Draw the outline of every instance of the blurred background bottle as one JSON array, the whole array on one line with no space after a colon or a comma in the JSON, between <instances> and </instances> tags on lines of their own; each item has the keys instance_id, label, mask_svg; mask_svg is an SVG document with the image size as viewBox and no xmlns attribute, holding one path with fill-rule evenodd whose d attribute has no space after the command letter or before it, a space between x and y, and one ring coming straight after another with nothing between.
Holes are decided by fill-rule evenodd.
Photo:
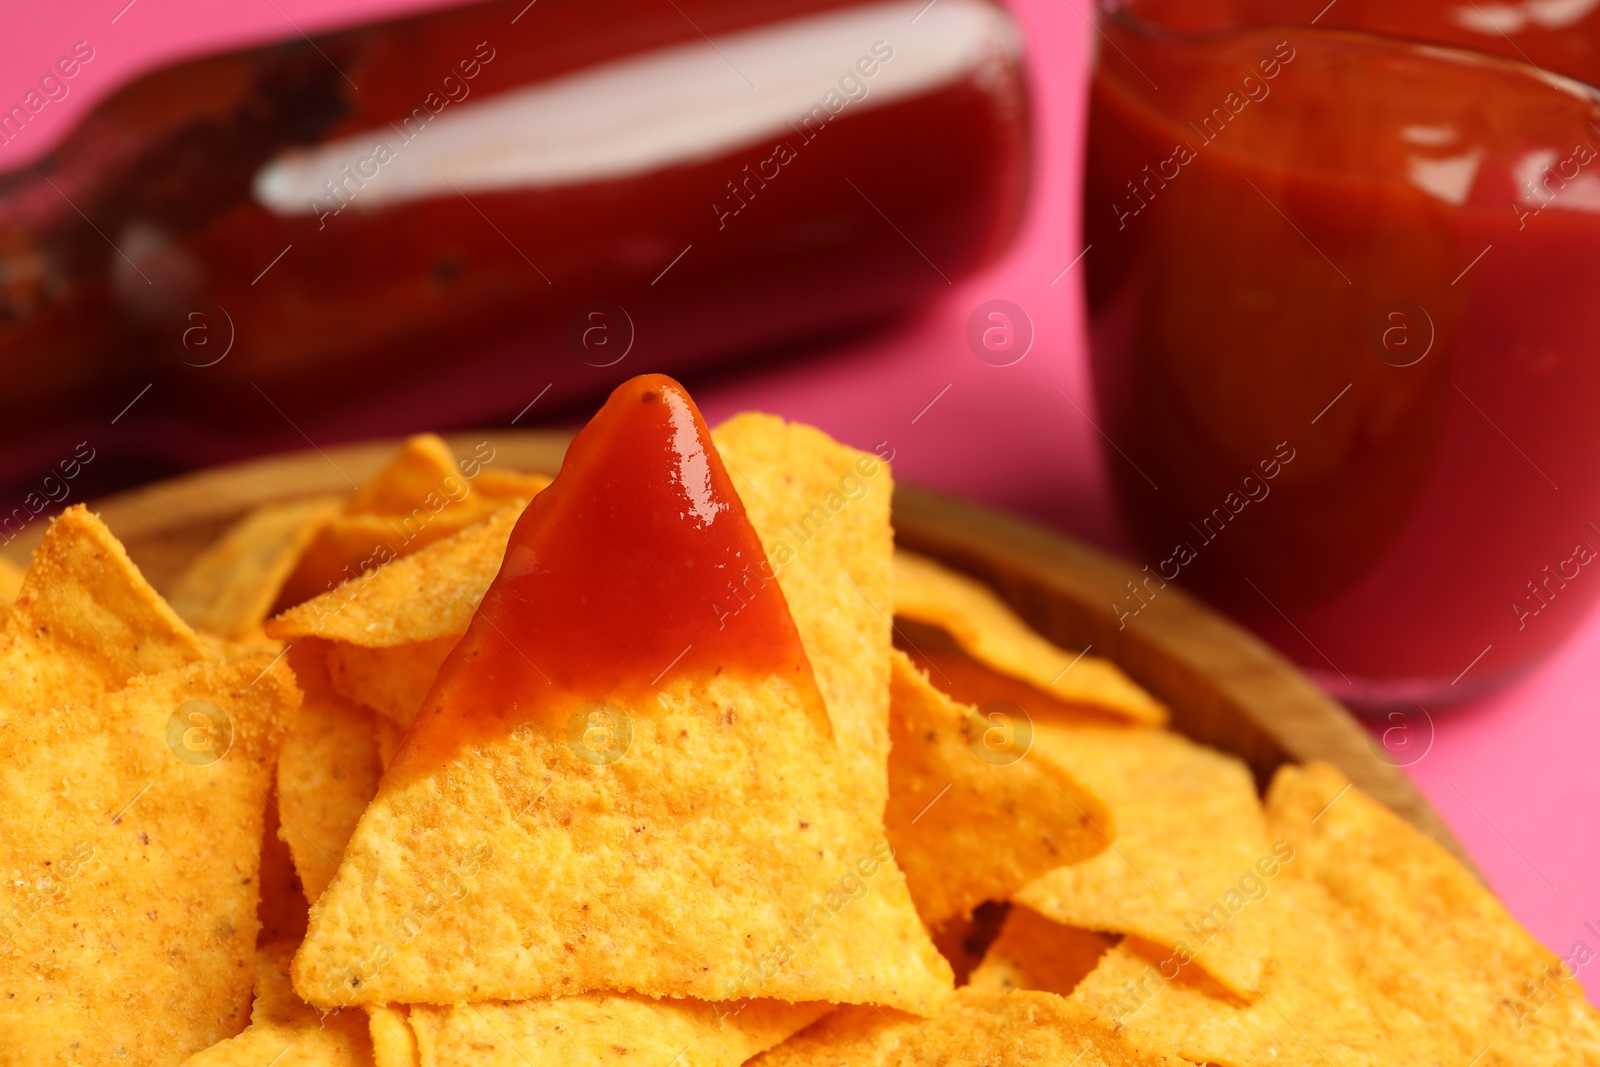
<instances>
[{"instance_id":1,"label":"blurred background bottle","mask_svg":"<svg viewBox=\"0 0 1600 1067\"><path fill-rule=\"evenodd\" d=\"M1026 195L1030 134L1020 39L1008 15L984 0L897 3L703 0L687 11L651 0L511 0L467 6L179 63L143 76L105 100L44 158L0 178L0 487L11 498L86 439L99 451L73 490L84 495L276 448L516 418L537 400L539 419L645 368L682 374L718 360L775 358L809 341L901 316L995 257L1014 235ZM0 142L29 136L31 96L0 116ZM48 73L44 94L93 56L88 44ZM136 396L138 418L117 418Z\"/></svg>"}]
</instances>

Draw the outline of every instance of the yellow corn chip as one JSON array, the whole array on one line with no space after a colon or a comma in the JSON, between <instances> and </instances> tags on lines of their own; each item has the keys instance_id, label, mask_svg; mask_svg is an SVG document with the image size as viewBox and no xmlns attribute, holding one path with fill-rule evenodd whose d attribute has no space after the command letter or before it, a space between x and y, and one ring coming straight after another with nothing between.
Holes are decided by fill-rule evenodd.
<instances>
[{"instance_id":1,"label":"yellow corn chip","mask_svg":"<svg viewBox=\"0 0 1600 1067\"><path fill-rule=\"evenodd\" d=\"M351 499L346 512L328 524L308 548L280 596L279 607L287 607L320 595L387 562L411 554L486 519L507 502L509 493L520 492L524 500L550 482L544 476L485 471L477 461L455 462L446 444L434 435L419 435L408 440L395 460ZM461 472L475 470L475 478ZM489 478L478 488L478 478Z\"/></svg>"},{"instance_id":2,"label":"yellow corn chip","mask_svg":"<svg viewBox=\"0 0 1600 1067\"><path fill-rule=\"evenodd\" d=\"M328 644L328 668L335 691L351 700L374 710L403 729L408 728L420 709L442 665L459 640L459 634L436 640L376 648L340 642Z\"/></svg>"},{"instance_id":3,"label":"yellow corn chip","mask_svg":"<svg viewBox=\"0 0 1600 1067\"><path fill-rule=\"evenodd\" d=\"M381 767L386 771L393 760L403 739L403 729L392 720L383 716L374 716L374 735Z\"/></svg>"},{"instance_id":4,"label":"yellow corn chip","mask_svg":"<svg viewBox=\"0 0 1600 1067\"><path fill-rule=\"evenodd\" d=\"M369 1029L373 1050L375 1067L417 1067L420 1062L416 1039L410 1023L408 1010L405 1006L369 1005ZM476 1064L482 1062L482 1050L474 1049L472 1054L451 1062Z\"/></svg>"},{"instance_id":5,"label":"yellow corn chip","mask_svg":"<svg viewBox=\"0 0 1600 1067\"><path fill-rule=\"evenodd\" d=\"M1105 849L1115 830L1103 804L1057 764L1029 756L1026 723L996 723L980 717L976 708L959 705L935 688L902 652L892 652L890 794L885 820L888 838L923 921L931 927L967 913L986 900L1007 898L1025 883L1061 865L1078 863Z\"/></svg>"},{"instance_id":6,"label":"yellow corn chip","mask_svg":"<svg viewBox=\"0 0 1600 1067\"><path fill-rule=\"evenodd\" d=\"M450 1067L467 1062L479 1067L614 1067L639 1064L665 1067L736 1067L823 1016L830 1006L757 1000L716 1005L690 1000L659 1000L627 994L591 994L535 1001L474 1003L448 1007L412 1006L410 1015L422 1067Z\"/></svg>"},{"instance_id":7,"label":"yellow corn chip","mask_svg":"<svg viewBox=\"0 0 1600 1067\"><path fill-rule=\"evenodd\" d=\"M614 762L585 758L585 748L535 725L466 752L445 774L386 779L351 839L338 877L313 908L310 932L295 964L296 988L312 1003L441 1003L472 999L519 999L603 989L700 998L871 1001L927 1012L947 994L950 973L919 923L880 829L886 767L888 617L861 592L887 594L889 544L887 469L809 429L753 419L749 455L733 440L722 444L766 516L786 517L758 528L765 538L818 499L829 512L809 540L772 556L833 720L839 759L797 692L781 677L668 683L648 712L636 716L627 757ZM880 497L853 493L871 463Z\"/></svg>"},{"instance_id":8,"label":"yellow corn chip","mask_svg":"<svg viewBox=\"0 0 1600 1067\"><path fill-rule=\"evenodd\" d=\"M174 584L168 599L175 611L196 629L235 641L255 639L288 578L312 540L340 509L337 498L317 498L309 500L263 506L249 512L192 562Z\"/></svg>"},{"instance_id":9,"label":"yellow corn chip","mask_svg":"<svg viewBox=\"0 0 1600 1067\"><path fill-rule=\"evenodd\" d=\"M937 1015L926 1020L869 1007L847 1007L837 1011L751 1062L753 1067L965 1067L1048 1065L1067 1067L1188 1067L1176 1058L1139 1050L1107 1021L1056 995L1031 991L980 991L969 987L958 990Z\"/></svg>"},{"instance_id":10,"label":"yellow corn chip","mask_svg":"<svg viewBox=\"0 0 1600 1067\"><path fill-rule=\"evenodd\" d=\"M795 692L780 678L755 682L726 678L666 686L647 715L639 714L626 757L611 763L585 758L583 748L534 725L453 761L446 774L386 779L347 847L338 877L313 907L309 935L295 966L296 988L312 1003L439 1002L465 997L519 999L613 987L721 1000L758 995L800 999L868 997L919 1009L936 1002L949 973L928 943L874 819L838 802L855 790Z\"/></svg>"},{"instance_id":11,"label":"yellow corn chip","mask_svg":"<svg viewBox=\"0 0 1600 1067\"><path fill-rule=\"evenodd\" d=\"M1083 863L1058 868L1017 891L1013 899L1062 924L1105 932L1132 934L1191 957L1231 991L1247 998L1258 984L1271 948L1259 924L1236 921L1266 890L1256 864L1273 856L1251 773L1241 761L1168 732L1126 727L1067 726L1044 721L1033 723L1034 750L1042 760L1060 763L1106 804L1117 829L1110 849Z\"/></svg>"},{"instance_id":12,"label":"yellow corn chip","mask_svg":"<svg viewBox=\"0 0 1600 1067\"><path fill-rule=\"evenodd\" d=\"M1 624L9 613L10 605L20 593L25 570L8 557L0 556L0 622Z\"/></svg>"},{"instance_id":13,"label":"yellow corn chip","mask_svg":"<svg viewBox=\"0 0 1600 1067\"><path fill-rule=\"evenodd\" d=\"M467 481L457 469L455 457L447 444L434 433L412 435L403 443L397 456L350 500L347 511L352 514L403 515L424 502L428 494L437 494L448 499L460 499L468 496Z\"/></svg>"},{"instance_id":14,"label":"yellow corn chip","mask_svg":"<svg viewBox=\"0 0 1600 1067\"><path fill-rule=\"evenodd\" d=\"M1030 716L1062 723L1116 726L1130 725L1126 717L1078 704L1068 704L1046 695L1037 688L988 667L966 654L945 631L900 617L895 622L895 645L923 670L940 690L959 702L980 707L991 702L1008 701Z\"/></svg>"},{"instance_id":15,"label":"yellow corn chip","mask_svg":"<svg viewBox=\"0 0 1600 1067\"><path fill-rule=\"evenodd\" d=\"M148 584L104 523L81 505L73 505L53 520L38 548L0 640L0 721L20 711L43 711L57 705L91 703L137 676L172 669L207 659L207 648Z\"/></svg>"},{"instance_id":16,"label":"yellow corn chip","mask_svg":"<svg viewBox=\"0 0 1600 1067\"><path fill-rule=\"evenodd\" d=\"M15 1063L168 1064L238 1031L246 1019L257 932L257 881L265 795L283 722L299 700L289 669L262 655L235 665L200 664L138 678L93 706L59 705L48 715L17 716L0 731L0 869L8 873L0 886L0 1050Z\"/></svg>"},{"instance_id":17,"label":"yellow corn chip","mask_svg":"<svg viewBox=\"0 0 1600 1067\"><path fill-rule=\"evenodd\" d=\"M496 512L485 521L302 603L266 623L269 635L286 641L312 637L372 649L450 639L452 644L464 634L476 608L499 569L512 530L527 501L500 504Z\"/></svg>"},{"instance_id":18,"label":"yellow corn chip","mask_svg":"<svg viewBox=\"0 0 1600 1067\"><path fill-rule=\"evenodd\" d=\"M771 564L811 662L842 752L856 767L850 783L864 791L860 801L876 818L887 803L888 685L892 606L891 577L892 531L888 522L893 486L890 468L875 457L835 442L820 430L765 414L745 413L723 422L712 435Z\"/></svg>"},{"instance_id":19,"label":"yellow corn chip","mask_svg":"<svg viewBox=\"0 0 1600 1067\"><path fill-rule=\"evenodd\" d=\"M1244 1067L1259 1065L1371 1065L1395 1063L1510 1065L1600 1064L1600 1018L1555 955L1540 947L1446 851L1353 787L1332 767L1282 768L1269 795L1270 828L1294 849L1266 898L1243 919L1267 927L1274 949L1256 1000L1246 1005L1192 980L1188 970L1164 970L1147 947L1128 941L1109 952L1072 998L1124 1023L1135 1041L1195 1060Z\"/></svg>"},{"instance_id":20,"label":"yellow corn chip","mask_svg":"<svg viewBox=\"0 0 1600 1067\"><path fill-rule=\"evenodd\" d=\"M307 901L316 902L337 872L343 849L363 811L377 791L381 771L371 712L340 697L329 686L319 649L295 647L289 660L305 696L300 708L290 720L278 762L277 789L282 838L288 843Z\"/></svg>"},{"instance_id":21,"label":"yellow corn chip","mask_svg":"<svg viewBox=\"0 0 1600 1067\"><path fill-rule=\"evenodd\" d=\"M1021 905L1013 905L1002 924L998 936L989 947L982 962L972 971L969 982L973 989L999 991L1010 989L1037 990L1067 996L1095 968L1101 957L1115 945L1115 939L1102 934L1056 923Z\"/></svg>"},{"instance_id":22,"label":"yellow corn chip","mask_svg":"<svg viewBox=\"0 0 1600 1067\"><path fill-rule=\"evenodd\" d=\"M482 469L472 480L472 491L487 498L503 502L518 501L526 502L549 485L552 479L548 475L498 470Z\"/></svg>"},{"instance_id":23,"label":"yellow corn chip","mask_svg":"<svg viewBox=\"0 0 1600 1067\"><path fill-rule=\"evenodd\" d=\"M275 784L268 792L264 820L259 879L260 891L258 914L260 925L258 944L297 943L302 939L307 925L309 908L287 844L281 837Z\"/></svg>"},{"instance_id":24,"label":"yellow corn chip","mask_svg":"<svg viewBox=\"0 0 1600 1067\"><path fill-rule=\"evenodd\" d=\"M1167 709L1136 684L1108 659L1072 653L1057 647L1034 631L986 585L904 549L894 554L894 614L947 631L963 651L994 670L1024 682L1049 697L1067 704L1113 714L1136 723L1162 726L1168 719Z\"/></svg>"},{"instance_id":25,"label":"yellow corn chip","mask_svg":"<svg viewBox=\"0 0 1600 1067\"><path fill-rule=\"evenodd\" d=\"M275 944L262 947L257 959L257 973L250 1025L244 1031L182 1060L184 1067L357 1067L374 1067L372 1048L360 1011L348 1011L322 1015L294 997L288 974L293 945Z\"/></svg>"}]
</instances>

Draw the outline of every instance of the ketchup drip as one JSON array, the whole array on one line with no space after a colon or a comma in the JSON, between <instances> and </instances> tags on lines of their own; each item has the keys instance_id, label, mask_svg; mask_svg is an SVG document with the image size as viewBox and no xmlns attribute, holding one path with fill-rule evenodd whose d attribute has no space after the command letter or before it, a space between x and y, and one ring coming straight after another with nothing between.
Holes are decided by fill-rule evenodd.
<instances>
[{"instance_id":1,"label":"ketchup drip","mask_svg":"<svg viewBox=\"0 0 1600 1067\"><path fill-rule=\"evenodd\" d=\"M789 676L827 724L811 668L782 592L700 414L682 386L664 375L643 375L624 382L572 442L558 478L529 504L511 535L502 565L459 644L445 661L395 763L395 769L438 765L464 744L506 735L522 724L555 731L561 715L584 701L606 699L648 712L651 694L683 676L706 678L725 672Z\"/></svg>"}]
</instances>

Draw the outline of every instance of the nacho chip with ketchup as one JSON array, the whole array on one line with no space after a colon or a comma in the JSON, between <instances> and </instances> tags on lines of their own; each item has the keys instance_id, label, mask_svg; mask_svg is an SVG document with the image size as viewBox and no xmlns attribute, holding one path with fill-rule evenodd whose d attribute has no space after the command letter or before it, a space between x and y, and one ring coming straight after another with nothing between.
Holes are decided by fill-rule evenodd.
<instances>
[{"instance_id":1,"label":"nacho chip with ketchup","mask_svg":"<svg viewBox=\"0 0 1600 1067\"><path fill-rule=\"evenodd\" d=\"M864 809L787 603L698 413L676 382L649 375L623 384L573 443L560 476L520 517L500 569L349 842L339 873L317 904L294 970L296 991L313 1004L450 1003L468 999L523 999L601 989L713 1000L865 1001L930 1012L949 991L950 973L919 923L874 811Z\"/></svg>"},{"instance_id":2,"label":"nacho chip with ketchup","mask_svg":"<svg viewBox=\"0 0 1600 1067\"><path fill-rule=\"evenodd\" d=\"M892 653L891 706L890 798L885 819L889 839L924 923L934 928L990 899L1005 899L1022 886L1056 867L1079 863L1106 849L1116 831L1104 804L1058 764L1027 756L1030 740L1026 722L992 722L972 707L960 705L936 689L902 652Z\"/></svg>"},{"instance_id":3,"label":"nacho chip with ketchup","mask_svg":"<svg viewBox=\"0 0 1600 1067\"><path fill-rule=\"evenodd\" d=\"M1059 648L1032 629L986 585L920 555L899 548L894 555L895 615L946 631L965 654L1005 676L1023 682L1046 701L1108 714L1143 725L1162 725L1168 720L1168 710L1129 678L1112 661ZM1023 704L1045 705L1030 699Z\"/></svg>"}]
</instances>

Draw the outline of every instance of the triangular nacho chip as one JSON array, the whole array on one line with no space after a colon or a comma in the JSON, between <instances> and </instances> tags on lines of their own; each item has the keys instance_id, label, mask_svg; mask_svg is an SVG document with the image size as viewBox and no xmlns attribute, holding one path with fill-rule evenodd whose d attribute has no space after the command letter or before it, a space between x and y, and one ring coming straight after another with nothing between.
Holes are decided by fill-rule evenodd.
<instances>
[{"instance_id":1,"label":"triangular nacho chip","mask_svg":"<svg viewBox=\"0 0 1600 1067\"><path fill-rule=\"evenodd\" d=\"M348 514L368 514L390 516L405 515L418 506L424 506L428 495L435 494L454 502L469 496L466 480L457 469L456 460L448 444L435 434L423 433L407 438L395 458L349 500L347 510Z\"/></svg>"},{"instance_id":2,"label":"triangular nacho chip","mask_svg":"<svg viewBox=\"0 0 1600 1067\"><path fill-rule=\"evenodd\" d=\"M42 711L54 706L95 701L138 675L165 671L207 659L207 648L151 587L101 520L81 505L73 505L53 520L38 548L0 640L0 721L19 711Z\"/></svg>"},{"instance_id":3,"label":"triangular nacho chip","mask_svg":"<svg viewBox=\"0 0 1600 1067\"><path fill-rule=\"evenodd\" d=\"M988 587L922 556L900 549L894 554L894 598L896 615L945 630L967 654L998 672L1024 682L1045 695L1065 704L1113 714L1135 723L1160 726L1168 720L1168 710L1107 659L1060 649L1033 630Z\"/></svg>"},{"instance_id":4,"label":"triangular nacho chip","mask_svg":"<svg viewBox=\"0 0 1600 1067\"><path fill-rule=\"evenodd\" d=\"M1274 949L1255 1001L1247 1005L1194 981L1187 969L1165 971L1152 946L1126 941L1108 954L1072 997L1122 1022L1136 1041L1199 1061L1231 1067L1454 1063L1485 1067L1600 1063L1600 1018L1559 958L1538 944L1448 852L1362 793L1330 766L1281 768L1268 797L1271 830L1296 850L1261 901L1240 919L1266 926ZM1528 982L1539 989L1538 999L1527 999Z\"/></svg>"},{"instance_id":5,"label":"triangular nacho chip","mask_svg":"<svg viewBox=\"0 0 1600 1067\"><path fill-rule=\"evenodd\" d=\"M238 1031L246 1019L257 932L257 878L265 796L283 721L299 699L287 667L260 656L235 665L201 664L139 678L93 705L57 706L50 715L18 716L0 730L0 867L9 874L0 885L0 1048L21 1063L61 1062L167 1064Z\"/></svg>"},{"instance_id":6,"label":"triangular nacho chip","mask_svg":"<svg viewBox=\"0 0 1600 1067\"><path fill-rule=\"evenodd\" d=\"M0 555L0 625L9 613L10 607L20 592L25 573L25 569L7 557Z\"/></svg>"},{"instance_id":7,"label":"triangular nacho chip","mask_svg":"<svg viewBox=\"0 0 1600 1067\"><path fill-rule=\"evenodd\" d=\"M648 376L624 384L569 449L562 477L523 512L504 563L346 849L339 875L313 908L310 931L295 964L296 989L312 1003L438 1003L472 999L520 999L604 989L713 1000L750 998L873 1002L930 1011L948 991L949 971L926 937L855 775L858 756L843 756L782 593L697 414L675 382Z\"/></svg>"},{"instance_id":8,"label":"triangular nacho chip","mask_svg":"<svg viewBox=\"0 0 1600 1067\"><path fill-rule=\"evenodd\" d=\"M176 612L196 629L231 640L245 641L257 638L288 577L315 536L339 511L338 498L327 497L259 507L246 514L190 564L172 585L168 600Z\"/></svg>"},{"instance_id":9,"label":"triangular nacho chip","mask_svg":"<svg viewBox=\"0 0 1600 1067\"><path fill-rule=\"evenodd\" d=\"M883 813L887 798L888 660L892 622L890 507L894 485L888 465L871 455L840 444L816 428L763 414L744 413L722 423L712 435L786 599L830 713L841 752L854 768L850 783L862 791L861 803L876 816ZM730 606L741 593L734 587L728 592Z\"/></svg>"},{"instance_id":10,"label":"triangular nacho chip","mask_svg":"<svg viewBox=\"0 0 1600 1067\"><path fill-rule=\"evenodd\" d=\"M1236 994L1247 998L1258 984L1271 947L1258 924L1235 922L1260 881L1258 863L1274 860L1250 769L1238 760L1169 732L1129 727L1066 726L1038 720L1033 725L1034 749L1039 758L1062 765L1106 804L1117 829L1111 848L1084 863L1057 868L1021 889L1013 899L1064 925L1112 933L1133 934L1190 956Z\"/></svg>"},{"instance_id":11,"label":"triangular nacho chip","mask_svg":"<svg viewBox=\"0 0 1600 1067\"><path fill-rule=\"evenodd\" d=\"M287 641L311 637L370 649L385 648L449 638L453 641L463 635L479 603L499 569L510 534L525 505L525 500L500 505L488 519L294 607L267 623L268 634Z\"/></svg>"},{"instance_id":12,"label":"triangular nacho chip","mask_svg":"<svg viewBox=\"0 0 1600 1067\"><path fill-rule=\"evenodd\" d=\"M315 903L336 874L344 849L363 811L376 793L381 772L372 713L331 691L318 647L294 647L288 659L303 693L302 705L290 719L278 761L277 792L282 839L289 845L306 899Z\"/></svg>"},{"instance_id":13,"label":"triangular nacho chip","mask_svg":"<svg viewBox=\"0 0 1600 1067\"><path fill-rule=\"evenodd\" d=\"M999 934L989 947L982 961L971 973L968 985L979 990L1027 989L1067 996L1094 970L1101 957L1116 944L1116 940L1106 935L1057 923L1022 905L1013 905L1002 923Z\"/></svg>"},{"instance_id":14,"label":"triangular nacho chip","mask_svg":"<svg viewBox=\"0 0 1600 1067\"><path fill-rule=\"evenodd\" d=\"M1069 1067L1188 1067L1178 1059L1137 1050L1111 1023L1056 995L1020 990L996 992L962 988L933 1018L921 1019L867 1007L849 1007L838 1010L752 1062L751 1067L912 1067L1058 1064Z\"/></svg>"},{"instance_id":15,"label":"triangular nacho chip","mask_svg":"<svg viewBox=\"0 0 1600 1067\"><path fill-rule=\"evenodd\" d=\"M1103 804L1059 765L1036 758L1028 759L1027 723L995 722L982 717L976 708L960 705L936 689L903 653L892 653L890 798L885 819L888 838L924 923L933 928L989 899L1006 899L1022 885L1059 866L1081 862L1105 849L1116 831Z\"/></svg>"},{"instance_id":16,"label":"triangular nacho chip","mask_svg":"<svg viewBox=\"0 0 1600 1067\"><path fill-rule=\"evenodd\" d=\"M738 1067L757 1054L777 1044L826 1013L831 1006L755 1000L744 1003L716 1005L692 1000L656 1000L634 994L597 994L532 1001L475 1003L449 1007L412 1006L409 1019L416 1036L420 1067L449 1067L469 1063L479 1067L628 1067L639 1064L678 1067Z\"/></svg>"},{"instance_id":17,"label":"triangular nacho chip","mask_svg":"<svg viewBox=\"0 0 1600 1067\"><path fill-rule=\"evenodd\" d=\"M327 644L327 665L333 689L343 697L373 710L401 729L408 728L420 710L444 662L459 641L460 634L436 640L373 648L341 642Z\"/></svg>"},{"instance_id":18,"label":"triangular nacho chip","mask_svg":"<svg viewBox=\"0 0 1600 1067\"><path fill-rule=\"evenodd\" d=\"M408 555L483 521L512 498L528 498L549 483L546 477L487 471L482 464L493 458L492 448L488 456L456 462L444 441L427 433L408 439L395 459L351 499L344 513L326 524L304 553L279 598L280 609L320 595L385 563Z\"/></svg>"},{"instance_id":19,"label":"triangular nacho chip","mask_svg":"<svg viewBox=\"0 0 1600 1067\"><path fill-rule=\"evenodd\" d=\"M258 956L255 995L249 1026L242 1032L201 1051L183 1061L183 1067L353 1067L376 1067L363 1013L353 1010L323 1015L297 999L293 992L288 972L293 946L278 944L263 947Z\"/></svg>"}]
</instances>

